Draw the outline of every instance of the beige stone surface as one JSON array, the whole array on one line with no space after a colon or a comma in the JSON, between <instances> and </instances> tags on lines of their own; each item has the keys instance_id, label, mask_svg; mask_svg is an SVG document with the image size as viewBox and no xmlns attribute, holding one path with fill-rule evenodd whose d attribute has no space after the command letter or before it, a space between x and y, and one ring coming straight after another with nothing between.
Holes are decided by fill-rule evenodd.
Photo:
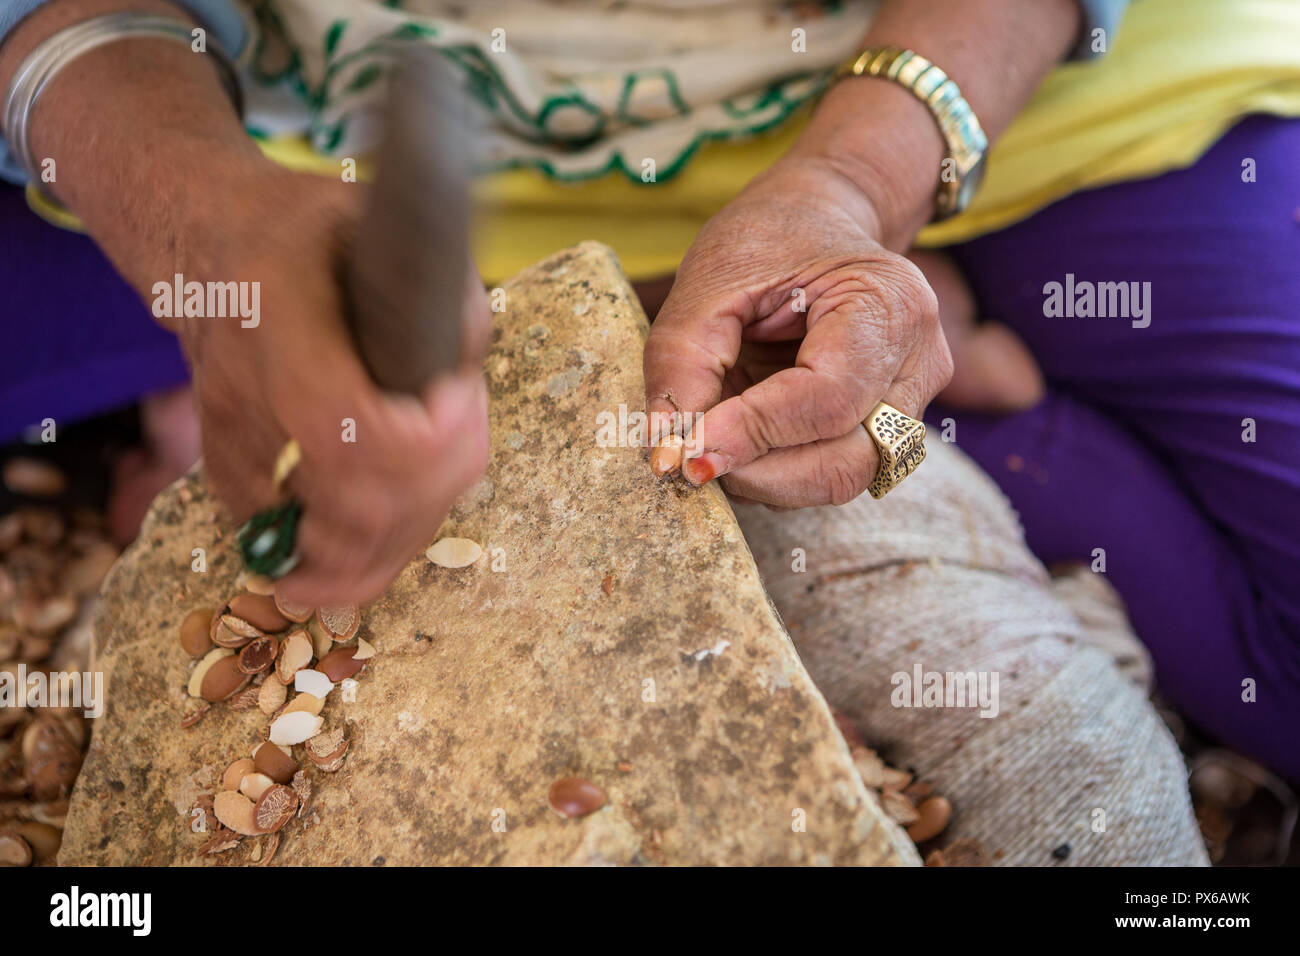
<instances>
[{"instance_id":1,"label":"beige stone surface","mask_svg":"<svg viewBox=\"0 0 1300 956\"><path fill-rule=\"evenodd\" d=\"M555 255L512 279L486 367L492 392L492 466L438 532L481 542L486 554L473 565L456 571L413 560L384 598L364 610L360 636L378 648L349 703L332 694L325 708L326 728L343 727L352 743L342 771L316 775L311 811L284 829L275 864L913 864L919 861L904 834L880 813L849 761L847 748L765 595L749 550L721 493L653 480L640 447L596 447L597 414L642 408L641 346L646 322L610 250L591 242ZM72 864L238 864L248 862L255 839L217 857L197 858L204 837L188 827L194 797L268 734L265 715L219 703L192 729L179 724L195 703L183 693L190 665L175 638L186 612L231 597L239 569L232 528L197 472L159 496L140 536L107 581L95 642L96 662L107 673L108 701L70 807L60 862ZM549 784L563 776L587 777L608 793L606 807L580 820L562 819L547 806ZM208 572L190 571L193 548L206 549Z\"/></svg>"}]
</instances>

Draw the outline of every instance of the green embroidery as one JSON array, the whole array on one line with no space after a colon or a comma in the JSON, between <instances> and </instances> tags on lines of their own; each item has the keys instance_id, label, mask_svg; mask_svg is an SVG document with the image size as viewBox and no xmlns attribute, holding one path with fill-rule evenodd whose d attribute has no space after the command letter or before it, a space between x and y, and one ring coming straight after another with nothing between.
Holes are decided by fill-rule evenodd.
<instances>
[{"instance_id":1,"label":"green embroidery","mask_svg":"<svg viewBox=\"0 0 1300 956\"><path fill-rule=\"evenodd\" d=\"M509 128L511 136L557 154L597 142L612 122L628 127L646 127L665 120L637 114L637 89L644 83L662 83L666 100L678 118L692 114L672 70L660 68L627 73L611 115L574 85L559 92L543 93L535 109L526 108L503 78L496 62L475 44L434 46L463 72L465 90L479 106L493 114ZM263 71L257 78L263 82L289 81L308 106L308 137L317 151L332 152L346 141L351 96L365 96L387 64L390 41L428 40L441 34L436 26L409 20L346 54L336 54L349 20L333 20L323 38L324 68L320 84L312 90L303 75L301 53L289 40L274 0L267 0L259 8L289 51L289 64L276 74ZM661 162L655 179L660 183L674 178L705 142L744 139L774 129L826 88L832 69L809 76L783 78L756 93L722 100L715 108L735 125L704 127L703 120L686 143L675 142L664 151L675 153ZM634 182L641 183L640 155L629 164L616 143L603 155L592 156L588 168L562 171L560 156L517 156L485 165L481 173L528 167L556 181L578 182L620 172ZM553 127L558 113L575 108L593 117L589 129L562 133ZM402 10L401 0L387 0L385 7ZM264 42L259 38L259 53L264 51Z\"/></svg>"},{"instance_id":2,"label":"green embroidery","mask_svg":"<svg viewBox=\"0 0 1300 956\"><path fill-rule=\"evenodd\" d=\"M690 107L681 96L676 76L670 69L662 68L655 70L632 72L625 77L617 108L617 115L620 120L630 125L644 126L655 122L659 118L643 118L632 115L628 109L634 87L649 76L663 80L668 94L669 101L675 108L678 116L690 113Z\"/></svg>"},{"instance_id":3,"label":"green embroidery","mask_svg":"<svg viewBox=\"0 0 1300 956\"><path fill-rule=\"evenodd\" d=\"M347 19L341 19L333 22L328 29L326 33L324 47L327 56L332 56L348 24Z\"/></svg>"},{"instance_id":4,"label":"green embroidery","mask_svg":"<svg viewBox=\"0 0 1300 956\"><path fill-rule=\"evenodd\" d=\"M345 92L357 92L369 86L383 74L382 68L376 64L371 63L360 70L344 88Z\"/></svg>"}]
</instances>

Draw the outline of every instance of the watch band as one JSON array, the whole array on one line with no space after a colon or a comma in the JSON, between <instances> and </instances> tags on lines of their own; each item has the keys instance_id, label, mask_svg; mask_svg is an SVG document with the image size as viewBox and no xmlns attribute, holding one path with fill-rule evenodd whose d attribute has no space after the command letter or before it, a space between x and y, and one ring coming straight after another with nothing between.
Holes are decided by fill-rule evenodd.
<instances>
[{"instance_id":1,"label":"watch band","mask_svg":"<svg viewBox=\"0 0 1300 956\"><path fill-rule=\"evenodd\" d=\"M934 220L944 219L966 209L982 178L984 158L989 143L977 118L955 83L939 67L913 51L892 45L868 48L838 71L838 76L869 76L892 80L912 92L933 114L946 144L947 154L937 193Z\"/></svg>"}]
</instances>

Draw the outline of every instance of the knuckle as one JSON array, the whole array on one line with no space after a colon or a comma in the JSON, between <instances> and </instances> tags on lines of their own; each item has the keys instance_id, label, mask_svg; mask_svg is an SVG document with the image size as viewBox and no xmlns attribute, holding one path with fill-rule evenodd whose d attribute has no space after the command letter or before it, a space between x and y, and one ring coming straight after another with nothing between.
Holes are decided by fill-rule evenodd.
<instances>
[{"instance_id":1,"label":"knuckle","mask_svg":"<svg viewBox=\"0 0 1300 956\"><path fill-rule=\"evenodd\" d=\"M948 385L954 373L955 366L951 351L946 338L941 334L935 350L932 375L933 379L931 393L933 395Z\"/></svg>"}]
</instances>

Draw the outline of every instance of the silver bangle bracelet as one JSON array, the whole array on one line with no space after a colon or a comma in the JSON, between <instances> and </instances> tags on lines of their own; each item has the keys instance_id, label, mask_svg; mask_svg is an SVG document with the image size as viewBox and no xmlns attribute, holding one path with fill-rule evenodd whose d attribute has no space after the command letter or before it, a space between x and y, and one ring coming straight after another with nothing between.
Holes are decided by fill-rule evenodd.
<instances>
[{"instance_id":1,"label":"silver bangle bracelet","mask_svg":"<svg viewBox=\"0 0 1300 956\"><path fill-rule=\"evenodd\" d=\"M0 118L4 135L16 159L36 181L40 166L30 152L29 128L34 107L46 86L62 69L89 50L123 39L146 38L168 39L191 47L194 26L180 19L132 11L123 11L95 17L72 25L45 39L26 58L15 74L9 86ZM242 117L243 110L242 97L235 71L228 57L213 40L206 43L238 114Z\"/></svg>"}]
</instances>

